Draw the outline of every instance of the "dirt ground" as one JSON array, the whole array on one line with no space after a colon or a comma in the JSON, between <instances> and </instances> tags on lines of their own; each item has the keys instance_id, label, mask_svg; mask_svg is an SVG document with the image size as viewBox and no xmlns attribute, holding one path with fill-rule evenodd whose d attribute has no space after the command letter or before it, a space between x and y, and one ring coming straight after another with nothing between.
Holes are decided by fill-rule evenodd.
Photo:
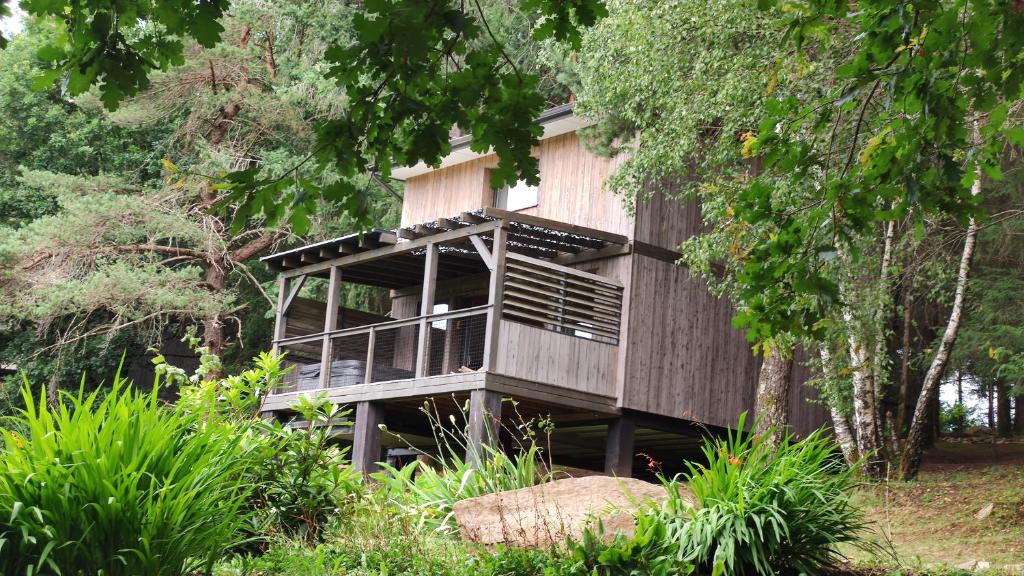
<instances>
[{"instance_id":1,"label":"dirt ground","mask_svg":"<svg viewBox=\"0 0 1024 576\"><path fill-rule=\"evenodd\" d=\"M857 496L857 503L865 507L875 526L875 542L897 554L899 564L912 569L941 565L955 567L964 563L984 562L1007 573L1024 574L1024 441L997 444L987 440L978 442L943 441L927 453L919 480L912 482L896 482L864 488ZM975 515L989 504L993 505L991 513L980 519ZM852 553L857 562L871 562L863 553Z\"/></svg>"}]
</instances>

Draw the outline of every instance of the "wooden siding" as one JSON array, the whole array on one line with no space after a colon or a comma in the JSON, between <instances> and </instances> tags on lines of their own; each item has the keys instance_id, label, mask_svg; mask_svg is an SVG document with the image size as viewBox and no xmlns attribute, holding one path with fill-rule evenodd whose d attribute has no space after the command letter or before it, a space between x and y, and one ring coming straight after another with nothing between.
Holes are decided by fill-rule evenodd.
<instances>
[{"instance_id":1,"label":"wooden siding","mask_svg":"<svg viewBox=\"0 0 1024 576\"><path fill-rule=\"evenodd\" d=\"M491 196L488 181L488 168L495 166L497 162L496 156L492 155L454 166L434 171L407 180L405 186L401 225L409 226L441 218L457 215L464 211L478 210L490 204Z\"/></svg>"},{"instance_id":2,"label":"wooden siding","mask_svg":"<svg viewBox=\"0 0 1024 576\"><path fill-rule=\"evenodd\" d=\"M699 202L695 200L682 201L669 197L671 189L666 192L652 190L650 198L637 200L635 211L635 226L634 239L638 242L642 242L672 250L677 250L682 242L703 230L704 226L702 221Z\"/></svg>"},{"instance_id":3,"label":"wooden siding","mask_svg":"<svg viewBox=\"0 0 1024 576\"><path fill-rule=\"evenodd\" d=\"M742 333L729 325L733 312L729 302L710 296L704 282L690 278L686 268L643 256L634 256L624 374L623 407L720 426L731 425L742 411L752 406L758 363Z\"/></svg>"},{"instance_id":4,"label":"wooden siding","mask_svg":"<svg viewBox=\"0 0 1024 576\"><path fill-rule=\"evenodd\" d=\"M618 347L530 326L517 322L503 320L500 325L496 372L504 375L605 396L615 396L615 371Z\"/></svg>"},{"instance_id":5,"label":"wooden siding","mask_svg":"<svg viewBox=\"0 0 1024 576\"><path fill-rule=\"evenodd\" d=\"M583 149L576 134L571 133L542 141L537 150L541 180L538 205L519 212L621 234L632 237L633 223L620 197L604 190L604 181L621 164L622 158L610 159L596 156ZM456 215L463 211L474 210L492 205L493 200L490 188L488 169L496 165L496 156L492 155L406 180L401 224L406 226Z\"/></svg>"}]
</instances>

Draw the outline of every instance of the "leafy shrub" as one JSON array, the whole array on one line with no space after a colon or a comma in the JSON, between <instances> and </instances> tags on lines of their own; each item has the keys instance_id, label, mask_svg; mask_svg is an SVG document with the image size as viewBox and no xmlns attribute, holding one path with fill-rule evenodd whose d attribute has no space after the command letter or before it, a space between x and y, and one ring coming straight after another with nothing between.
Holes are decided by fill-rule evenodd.
<instances>
[{"instance_id":1,"label":"leafy shrub","mask_svg":"<svg viewBox=\"0 0 1024 576\"><path fill-rule=\"evenodd\" d=\"M268 438L278 439L276 454L264 460L257 472L255 496L260 506L263 525L261 533L277 533L292 538L298 538L308 545L319 542L325 528L341 513L344 506L360 495L362 474L347 465L348 448L341 449L331 441L335 424L350 413L334 405L321 401L302 398L296 408L306 427L285 427L276 422L268 425L263 429Z\"/></svg>"},{"instance_id":2,"label":"leafy shrub","mask_svg":"<svg viewBox=\"0 0 1024 576\"><path fill-rule=\"evenodd\" d=\"M348 448L341 449L332 441L335 425L350 413L320 399L301 398L295 408L303 425L283 426L277 422L261 423L258 414L261 401L267 392L280 386L290 369L283 366L284 356L264 352L253 358L253 367L237 375L208 380L209 375L219 373L220 360L196 345L198 340L187 337L200 357L200 366L193 375L166 363L159 354L154 360L157 371L181 385L178 407L204 418L254 427L262 433L253 440L262 444L263 452L250 480L254 490L248 506L252 509L250 532L260 539L282 536L301 539L307 546L318 542L326 526L339 516L342 507L361 489L362 476L347 465Z\"/></svg>"},{"instance_id":3,"label":"leafy shrub","mask_svg":"<svg viewBox=\"0 0 1024 576\"><path fill-rule=\"evenodd\" d=\"M182 410L166 408L159 403L156 388L149 393L136 392L117 375L105 398L94 394L63 395L55 408L48 408L43 397L36 401L27 385L23 392L26 407L17 421L28 431L26 436L7 431L0 466L0 573L11 575L40 573L175 576L210 567L226 548L245 538L241 527L247 520L243 505L249 491L247 483L254 459L248 433L215 423L205 422Z\"/></svg>"},{"instance_id":4,"label":"leafy shrub","mask_svg":"<svg viewBox=\"0 0 1024 576\"><path fill-rule=\"evenodd\" d=\"M557 576L670 576L690 574L695 567L679 558L679 543L669 532L662 518L658 514L642 513L637 517L636 531L632 537L618 532L609 539L603 533L603 528L600 524L597 530L585 530L579 542L567 541L568 559L560 564Z\"/></svg>"},{"instance_id":5,"label":"leafy shrub","mask_svg":"<svg viewBox=\"0 0 1024 576\"><path fill-rule=\"evenodd\" d=\"M371 476L383 487L384 491L401 510L417 519L417 527L451 535L457 531L454 521L454 504L461 500L498 492L534 486L550 479L551 474L541 457L541 450L536 440L536 426L545 427L546 423L520 421L516 431L520 436L518 450L511 456L501 449L484 443L478 464L463 456L469 452L467 406L462 407L463 419L461 427L451 428L442 426L436 408L432 411L428 402L421 410L429 420L439 452L431 467L417 461L398 469L385 464L382 471ZM457 419L452 415L451 423L456 425Z\"/></svg>"},{"instance_id":6,"label":"leafy shrub","mask_svg":"<svg viewBox=\"0 0 1024 576\"><path fill-rule=\"evenodd\" d=\"M799 441L788 436L776 450L769 442L771 434L755 435L742 432L745 418L741 417L738 432L728 434L726 439L706 442L703 451L709 465L689 464L689 487L695 496L697 507L688 509L679 497L674 482L667 483L671 497L662 514L673 538L680 542L680 558L717 574L774 574L780 571L817 574L843 559L836 546L846 542L862 546L861 535L867 525L862 513L850 504L850 497L857 484L856 469L849 468L835 455L832 441L820 430Z\"/></svg>"},{"instance_id":7,"label":"leafy shrub","mask_svg":"<svg viewBox=\"0 0 1024 576\"><path fill-rule=\"evenodd\" d=\"M940 422L943 433L959 436L964 435L969 427L974 423L974 418L973 409L969 408L960 402L951 404L941 403Z\"/></svg>"}]
</instances>

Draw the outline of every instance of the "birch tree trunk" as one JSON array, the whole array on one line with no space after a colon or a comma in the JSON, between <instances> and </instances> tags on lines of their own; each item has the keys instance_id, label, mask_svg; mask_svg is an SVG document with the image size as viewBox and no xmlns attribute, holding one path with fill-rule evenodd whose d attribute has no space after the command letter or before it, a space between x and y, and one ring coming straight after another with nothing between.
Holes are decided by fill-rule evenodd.
<instances>
[{"instance_id":1,"label":"birch tree trunk","mask_svg":"<svg viewBox=\"0 0 1024 576\"><path fill-rule=\"evenodd\" d=\"M836 440L839 445L848 464L852 465L859 461L860 457L850 421L849 415L835 402L829 402L830 415L833 423L833 430ZM825 346L821 346L819 353L822 361L822 369L827 375L832 373L832 361L831 354Z\"/></svg>"},{"instance_id":2,"label":"birch tree trunk","mask_svg":"<svg viewBox=\"0 0 1024 576\"><path fill-rule=\"evenodd\" d=\"M937 396L939 385L949 359L950 353L958 335L962 319L967 287L976 244L978 228L975 219L971 218L966 233L964 246L959 264L954 299L946 328L934 357L925 376L920 396L917 402L901 458L899 472L899 478L903 480L913 479L919 471L921 462L929 407ZM980 164L976 169L976 176L972 188L972 195L980 195L982 174Z\"/></svg>"},{"instance_id":3,"label":"birch tree trunk","mask_svg":"<svg viewBox=\"0 0 1024 576\"><path fill-rule=\"evenodd\" d=\"M773 342L760 368L755 404L754 414L757 419L757 432L762 433L772 430L771 444L778 448L787 433L788 423L788 400L793 367L792 346L782 350L780 344Z\"/></svg>"}]
</instances>

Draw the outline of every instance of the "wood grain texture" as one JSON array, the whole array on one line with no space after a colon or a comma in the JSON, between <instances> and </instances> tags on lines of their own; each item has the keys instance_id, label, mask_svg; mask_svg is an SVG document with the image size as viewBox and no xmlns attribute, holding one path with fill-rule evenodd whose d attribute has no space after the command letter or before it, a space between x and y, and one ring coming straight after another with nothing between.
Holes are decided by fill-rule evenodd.
<instances>
[{"instance_id":1,"label":"wood grain texture","mask_svg":"<svg viewBox=\"0 0 1024 576\"><path fill-rule=\"evenodd\" d=\"M633 222L619 196L605 190L604 182L622 162L622 158L609 159L593 155L584 150L575 134L571 133L542 141L536 151L540 167L540 182L537 206L522 210L518 213L556 220L632 237ZM401 223L403 227L457 215L464 211L474 211L493 204L493 196L489 183L488 169L497 165L496 156L493 155L407 179L405 186Z\"/></svg>"},{"instance_id":2,"label":"wood grain texture","mask_svg":"<svg viewBox=\"0 0 1024 576\"><path fill-rule=\"evenodd\" d=\"M691 278L685 268L642 256L634 256L631 285L622 407L720 426L733 424L739 414L752 406L758 363L742 333L731 327L732 308L729 302L712 297L703 282Z\"/></svg>"},{"instance_id":3,"label":"wood grain texture","mask_svg":"<svg viewBox=\"0 0 1024 576\"><path fill-rule=\"evenodd\" d=\"M514 377L553 385L605 396L615 396L615 381L618 347L506 320L501 320L495 372Z\"/></svg>"}]
</instances>

